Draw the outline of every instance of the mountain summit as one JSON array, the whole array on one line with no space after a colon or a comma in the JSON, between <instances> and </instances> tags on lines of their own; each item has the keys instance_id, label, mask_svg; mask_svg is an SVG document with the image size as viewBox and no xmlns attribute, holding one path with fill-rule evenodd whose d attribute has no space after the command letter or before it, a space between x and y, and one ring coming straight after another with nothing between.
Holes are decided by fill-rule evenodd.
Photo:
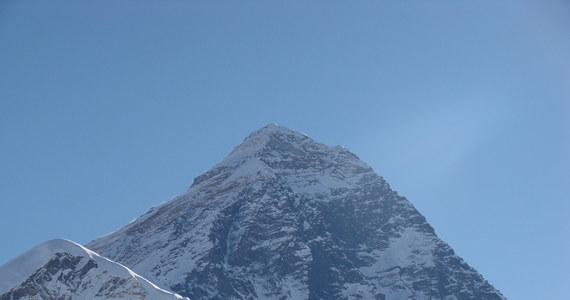
<instances>
[{"instance_id":1,"label":"mountain summit","mask_svg":"<svg viewBox=\"0 0 570 300\"><path fill-rule=\"evenodd\" d=\"M131 269L156 284L193 299L506 299L436 235L433 229L408 200L390 189L388 183L355 155L343 147L329 147L314 141L306 135L275 124L271 124L252 133L224 159L210 170L197 177L185 193L164 204L154 208L120 230L91 242L87 247Z\"/></svg>"},{"instance_id":2,"label":"mountain summit","mask_svg":"<svg viewBox=\"0 0 570 300\"><path fill-rule=\"evenodd\" d=\"M406 199L390 189L388 183L355 155L343 147L329 147L314 141L306 135L275 124L271 124L252 133L224 159L210 170L196 178L187 191L169 202L154 208L121 229L89 243L86 248L68 240L52 240L38 246L0 267L0 299L180 299L184 296L197 299L505 299L497 290L439 239L425 219ZM157 285L177 293L166 292Z\"/></svg>"}]
</instances>

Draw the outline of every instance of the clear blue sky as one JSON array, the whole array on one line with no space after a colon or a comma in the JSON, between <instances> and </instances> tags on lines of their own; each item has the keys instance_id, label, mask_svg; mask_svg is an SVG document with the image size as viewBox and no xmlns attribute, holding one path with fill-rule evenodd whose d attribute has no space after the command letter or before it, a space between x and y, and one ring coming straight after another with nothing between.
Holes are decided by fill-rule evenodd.
<instances>
[{"instance_id":1,"label":"clear blue sky","mask_svg":"<svg viewBox=\"0 0 570 300\"><path fill-rule=\"evenodd\" d=\"M0 265L45 240L61 237L84 243L124 225L149 209L186 190L194 177L209 169L252 131L272 121L299 131L329 145L342 144L357 154L421 211L435 228L436 233L510 299L570 299L570 63L570 4L566 1L423 1L357 2L336 1L160 2L137 1L0 1Z\"/></svg>"}]
</instances>

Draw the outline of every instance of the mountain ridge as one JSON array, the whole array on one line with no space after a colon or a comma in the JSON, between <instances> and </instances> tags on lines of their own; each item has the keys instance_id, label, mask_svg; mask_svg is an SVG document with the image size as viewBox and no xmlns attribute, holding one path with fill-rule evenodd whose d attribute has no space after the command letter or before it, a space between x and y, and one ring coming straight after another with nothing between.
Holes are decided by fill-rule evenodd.
<instances>
[{"instance_id":1,"label":"mountain ridge","mask_svg":"<svg viewBox=\"0 0 570 300\"><path fill-rule=\"evenodd\" d=\"M53 239L35 247L0 267L0 299L66 299L183 299L183 297L164 290L122 265L112 261L74 242L64 239Z\"/></svg>"},{"instance_id":2,"label":"mountain ridge","mask_svg":"<svg viewBox=\"0 0 570 300\"><path fill-rule=\"evenodd\" d=\"M276 124L270 124L251 133L222 160L209 170L194 178L192 185L183 193L170 201L155 207L120 229L90 242L85 247L64 239L51 240L36 247L0 267L0 300L57 298L92 299L114 298L129 299L180 299L184 296L196 299L471 299L501 300L506 298L436 235L434 229L407 199L391 189L388 183L356 155L342 146L331 147L317 142L304 134ZM177 293L168 292L157 285Z\"/></svg>"},{"instance_id":3,"label":"mountain ridge","mask_svg":"<svg viewBox=\"0 0 570 300\"><path fill-rule=\"evenodd\" d=\"M375 299L398 297L462 299L477 299L483 295L489 299L505 299L502 295L454 253L452 249L437 237L433 229L408 201L390 189L388 183L355 155L342 146L330 147L314 141L306 135L275 124L269 124L251 134L225 158L208 171L197 177L186 192L167 203L153 209L115 233L91 242L88 246L130 266L137 271L183 295L199 298L275 298L305 295L310 299L341 298L351 296ZM178 267L178 262L185 262L185 268Z\"/></svg>"}]
</instances>

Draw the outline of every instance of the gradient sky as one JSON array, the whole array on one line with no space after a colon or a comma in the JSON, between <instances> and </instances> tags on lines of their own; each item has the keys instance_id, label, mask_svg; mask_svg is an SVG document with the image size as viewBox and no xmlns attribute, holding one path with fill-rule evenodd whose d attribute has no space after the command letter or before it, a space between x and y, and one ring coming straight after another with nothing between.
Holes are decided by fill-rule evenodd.
<instances>
[{"instance_id":1,"label":"gradient sky","mask_svg":"<svg viewBox=\"0 0 570 300\"><path fill-rule=\"evenodd\" d=\"M0 1L0 265L49 238L64 237L82 244L119 228L151 208L185 191L196 176L208 170L253 130L273 122L304 132L321 143L347 146L416 206L444 241L510 299L570 299L570 63L570 4L565 1L392 1L388 2L338 1L159 2L139 1Z\"/></svg>"}]
</instances>

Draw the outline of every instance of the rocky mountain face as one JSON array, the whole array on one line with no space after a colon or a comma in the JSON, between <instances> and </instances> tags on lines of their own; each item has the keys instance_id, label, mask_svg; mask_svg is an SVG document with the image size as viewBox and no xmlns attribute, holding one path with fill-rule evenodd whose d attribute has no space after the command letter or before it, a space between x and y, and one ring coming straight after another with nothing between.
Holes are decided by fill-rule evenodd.
<instances>
[{"instance_id":1,"label":"rocky mountain face","mask_svg":"<svg viewBox=\"0 0 570 300\"><path fill-rule=\"evenodd\" d=\"M0 267L0 300L34 299L150 299L169 300L184 299L180 296L163 290L121 265L104 258L89 250L68 240L59 239L46 242L36 247L17 258Z\"/></svg>"},{"instance_id":2,"label":"rocky mountain face","mask_svg":"<svg viewBox=\"0 0 570 300\"><path fill-rule=\"evenodd\" d=\"M272 124L252 133L222 161L207 172L197 177L186 192L169 202L154 208L120 230L89 243L87 247L130 268L160 286L193 299L505 299L499 292L437 237L433 229L407 199L392 191L387 182L346 148L325 146L300 133ZM75 265L76 258L64 256L54 257L60 265ZM74 268L78 272L88 265L83 263Z\"/></svg>"}]
</instances>

